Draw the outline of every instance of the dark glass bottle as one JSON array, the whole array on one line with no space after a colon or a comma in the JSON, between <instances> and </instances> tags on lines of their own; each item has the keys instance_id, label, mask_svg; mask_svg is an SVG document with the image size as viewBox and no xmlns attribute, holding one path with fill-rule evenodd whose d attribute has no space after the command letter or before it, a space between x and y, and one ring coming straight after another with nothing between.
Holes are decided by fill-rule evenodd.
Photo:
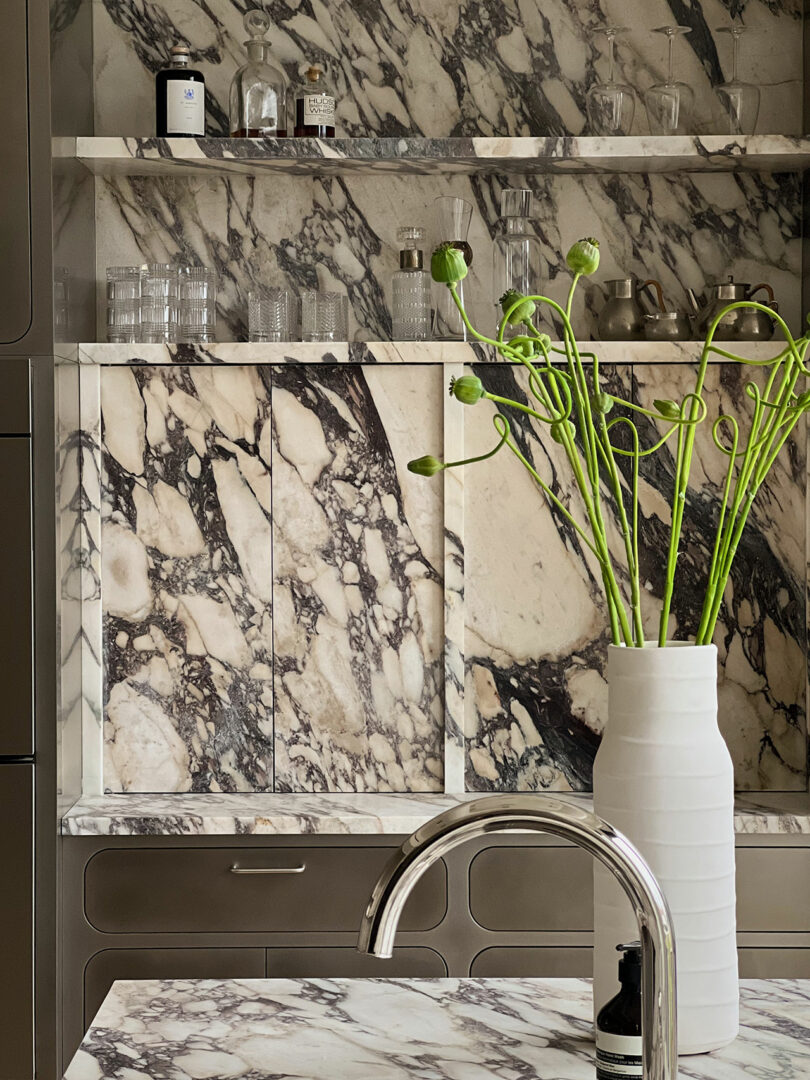
<instances>
[{"instance_id":1,"label":"dark glass bottle","mask_svg":"<svg viewBox=\"0 0 810 1080\"><path fill-rule=\"evenodd\" d=\"M304 85L296 92L294 136L299 137L333 138L335 134L335 114L336 102L334 96L324 83L322 68L312 64L306 71Z\"/></svg>"},{"instance_id":2,"label":"dark glass bottle","mask_svg":"<svg viewBox=\"0 0 810 1080\"><path fill-rule=\"evenodd\" d=\"M158 72L156 76L156 133L158 137L200 137L205 135L205 81L201 72L189 68L190 50L186 45L174 45L171 50L171 66Z\"/></svg>"},{"instance_id":3,"label":"dark glass bottle","mask_svg":"<svg viewBox=\"0 0 810 1080\"><path fill-rule=\"evenodd\" d=\"M621 989L599 1012L596 1022L596 1080L639 1080L642 1076L641 999L641 947L639 941L616 947L623 954L618 966Z\"/></svg>"}]
</instances>

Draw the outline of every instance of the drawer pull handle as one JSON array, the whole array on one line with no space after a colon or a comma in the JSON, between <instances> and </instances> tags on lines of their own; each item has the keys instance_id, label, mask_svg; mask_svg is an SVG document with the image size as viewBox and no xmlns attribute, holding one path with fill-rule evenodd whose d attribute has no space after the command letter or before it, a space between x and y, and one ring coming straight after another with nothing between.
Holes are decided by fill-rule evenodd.
<instances>
[{"instance_id":1,"label":"drawer pull handle","mask_svg":"<svg viewBox=\"0 0 810 1080\"><path fill-rule=\"evenodd\" d=\"M305 864L292 867L285 867L273 868L269 867L261 868L245 868L241 867L237 864L232 864L229 869L230 873L241 875L275 875L300 874L304 872L306 868Z\"/></svg>"}]
</instances>

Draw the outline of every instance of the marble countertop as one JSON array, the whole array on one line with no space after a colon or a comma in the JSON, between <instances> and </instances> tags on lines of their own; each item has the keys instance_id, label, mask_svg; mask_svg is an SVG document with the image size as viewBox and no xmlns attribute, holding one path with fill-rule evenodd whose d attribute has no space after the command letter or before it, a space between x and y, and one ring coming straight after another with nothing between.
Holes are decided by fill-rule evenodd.
<instances>
[{"instance_id":1,"label":"marble countertop","mask_svg":"<svg viewBox=\"0 0 810 1080\"><path fill-rule=\"evenodd\" d=\"M587 980L566 979L337 980L123 981L114 984L65 1075L65 1080L128 1080L135 1077L219 1080L309 1080L475 1080L535 1077L539 1080L592 1080L594 1073L591 987ZM810 1074L810 980L754 980L741 983L741 1031L735 1043L713 1054L679 1059L679 1075L697 1080L805 1080Z\"/></svg>"},{"instance_id":2,"label":"marble countertop","mask_svg":"<svg viewBox=\"0 0 810 1080\"><path fill-rule=\"evenodd\" d=\"M62 818L62 835L304 835L311 834L332 835L410 834L437 814L463 802L484 797L479 793L453 794L256 794L114 794L80 799ZM810 796L806 793L757 793L738 798L735 816L736 832L745 835L810 835ZM552 792L555 797L590 806L591 796ZM530 797L543 799L542 793Z\"/></svg>"}]
</instances>

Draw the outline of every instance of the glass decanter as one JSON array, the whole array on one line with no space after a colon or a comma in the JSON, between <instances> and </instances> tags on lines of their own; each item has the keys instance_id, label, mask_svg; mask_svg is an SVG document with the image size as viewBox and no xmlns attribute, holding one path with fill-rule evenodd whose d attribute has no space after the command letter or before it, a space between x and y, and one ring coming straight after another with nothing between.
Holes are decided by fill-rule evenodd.
<instances>
[{"instance_id":1,"label":"glass decanter","mask_svg":"<svg viewBox=\"0 0 810 1080\"><path fill-rule=\"evenodd\" d=\"M608 43L608 78L606 83L598 83L591 87L586 98L586 107L591 133L596 136L625 136L630 134L634 117L636 100L634 91L630 86L616 81L615 76L615 42L617 37L626 32L626 28L610 26L595 30L594 34L604 34Z\"/></svg>"},{"instance_id":2,"label":"glass decanter","mask_svg":"<svg viewBox=\"0 0 810 1080\"><path fill-rule=\"evenodd\" d=\"M287 135L287 81L283 72L269 62L270 43L264 38L270 26L270 19L264 11L252 10L244 16L243 24L250 37L245 43L248 58L247 63L237 70L232 81L230 91L230 133L232 137L242 138L283 137Z\"/></svg>"},{"instance_id":3,"label":"glass decanter","mask_svg":"<svg viewBox=\"0 0 810 1080\"><path fill-rule=\"evenodd\" d=\"M760 100L760 90L756 85L742 81L738 77L740 36L749 28L739 24L735 24L729 27L720 27L717 32L731 35L733 40L733 63L731 80L717 87L716 93L724 109L727 126L724 133L735 135L752 135L755 131L759 114Z\"/></svg>"},{"instance_id":4,"label":"glass decanter","mask_svg":"<svg viewBox=\"0 0 810 1080\"><path fill-rule=\"evenodd\" d=\"M645 100L651 133L655 135L677 135L690 134L694 96L693 89L687 84L674 78L673 58L675 38L691 33L691 27L683 26L666 26L655 29L655 32L666 36L668 40L668 71L666 81L652 86L646 91Z\"/></svg>"},{"instance_id":5,"label":"glass decanter","mask_svg":"<svg viewBox=\"0 0 810 1080\"><path fill-rule=\"evenodd\" d=\"M533 202L533 192L528 189L504 189L501 194L501 214L493 245L493 289L496 302L496 329L500 324L503 315L500 299L508 290L514 290L526 296L539 295L542 269L542 249L541 244L531 225ZM526 334L526 327L506 324L503 337L508 340L515 336Z\"/></svg>"}]
</instances>

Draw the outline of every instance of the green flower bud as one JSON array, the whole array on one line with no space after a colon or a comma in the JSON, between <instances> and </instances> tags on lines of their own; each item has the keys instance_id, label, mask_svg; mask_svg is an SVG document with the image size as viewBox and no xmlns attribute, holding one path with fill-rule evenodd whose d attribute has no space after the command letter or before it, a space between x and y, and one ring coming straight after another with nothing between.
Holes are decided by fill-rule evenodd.
<instances>
[{"instance_id":1,"label":"green flower bud","mask_svg":"<svg viewBox=\"0 0 810 1080\"><path fill-rule=\"evenodd\" d=\"M419 475L430 477L444 470L446 466L432 455L427 455L410 461L407 466L408 470Z\"/></svg>"},{"instance_id":2,"label":"green flower bud","mask_svg":"<svg viewBox=\"0 0 810 1080\"><path fill-rule=\"evenodd\" d=\"M679 406L673 400L657 399L653 403L654 407L662 417L668 420L675 421L681 419L681 411Z\"/></svg>"},{"instance_id":3,"label":"green flower bud","mask_svg":"<svg viewBox=\"0 0 810 1080\"><path fill-rule=\"evenodd\" d=\"M451 378L450 385L450 395L466 405L475 405L484 395L485 391L482 382L476 375L465 375L458 378Z\"/></svg>"},{"instance_id":4,"label":"green flower bud","mask_svg":"<svg viewBox=\"0 0 810 1080\"><path fill-rule=\"evenodd\" d=\"M567 265L572 272L588 276L592 274L598 269L600 259L598 239L587 238L578 241L572 246L567 255L566 260Z\"/></svg>"},{"instance_id":5,"label":"green flower bud","mask_svg":"<svg viewBox=\"0 0 810 1080\"><path fill-rule=\"evenodd\" d=\"M508 323L513 326L524 324L529 324L536 310L536 306L534 302L515 290L509 289L500 297L499 302L504 316L508 316Z\"/></svg>"},{"instance_id":6,"label":"green flower bud","mask_svg":"<svg viewBox=\"0 0 810 1080\"><path fill-rule=\"evenodd\" d=\"M524 336L517 336L508 341L508 345L526 359L531 360L538 355L534 339Z\"/></svg>"},{"instance_id":7,"label":"green flower bud","mask_svg":"<svg viewBox=\"0 0 810 1080\"><path fill-rule=\"evenodd\" d=\"M606 415L612 410L614 404L614 400L611 395L601 391L591 395L590 402L592 411L597 414Z\"/></svg>"},{"instance_id":8,"label":"green flower bud","mask_svg":"<svg viewBox=\"0 0 810 1080\"><path fill-rule=\"evenodd\" d=\"M440 284L446 284L457 283L467 276L468 268L463 252L452 242L444 242L437 247L431 256L431 275L434 281Z\"/></svg>"},{"instance_id":9,"label":"green flower bud","mask_svg":"<svg viewBox=\"0 0 810 1080\"><path fill-rule=\"evenodd\" d=\"M576 429L574 423L570 420L558 420L551 424L550 432L553 440L559 444L563 444L565 432L563 425L567 425L567 428L572 438L576 436Z\"/></svg>"}]
</instances>

